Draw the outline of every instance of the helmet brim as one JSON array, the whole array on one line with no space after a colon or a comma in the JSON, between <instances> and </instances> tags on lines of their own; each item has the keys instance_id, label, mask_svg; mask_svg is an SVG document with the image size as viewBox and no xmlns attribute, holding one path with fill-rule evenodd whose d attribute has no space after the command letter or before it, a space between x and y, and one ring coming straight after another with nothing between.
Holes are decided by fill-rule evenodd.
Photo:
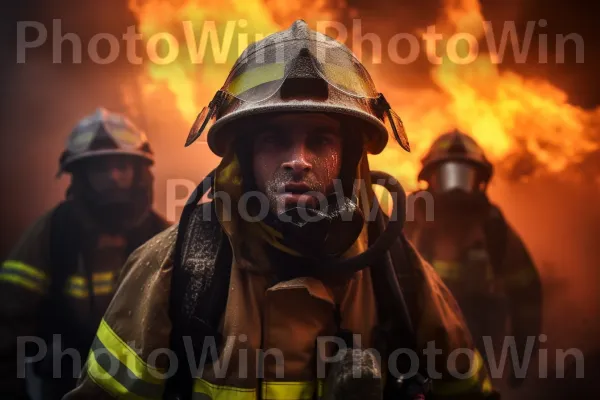
<instances>
[{"instance_id":1,"label":"helmet brim","mask_svg":"<svg viewBox=\"0 0 600 400\"><path fill-rule=\"evenodd\" d=\"M83 160L101 157L114 156L126 156L138 158L145 160L152 166L154 163L154 159L152 155L146 152L140 151L120 149L104 149L102 150L98 150L68 157L66 159L61 166L59 173L64 172L70 172L75 164L76 164Z\"/></svg>"},{"instance_id":2,"label":"helmet brim","mask_svg":"<svg viewBox=\"0 0 600 400\"><path fill-rule=\"evenodd\" d=\"M311 101L289 101L279 104L274 104L256 105L249 109L236 111L217 120L212 126L207 135L207 142L212 152L218 156L223 157L226 153L228 147L236 132L233 132L230 128L234 122L240 123L243 119L247 119L249 123L257 116L283 112L290 113L295 113L318 112L338 115L352 117L361 122L365 123L365 134L367 138L365 144L367 152L374 155L381 153L387 145L388 139L388 133L386 128L382 121L367 113L359 110L340 106L336 106L329 103L322 103Z\"/></svg>"}]
</instances>

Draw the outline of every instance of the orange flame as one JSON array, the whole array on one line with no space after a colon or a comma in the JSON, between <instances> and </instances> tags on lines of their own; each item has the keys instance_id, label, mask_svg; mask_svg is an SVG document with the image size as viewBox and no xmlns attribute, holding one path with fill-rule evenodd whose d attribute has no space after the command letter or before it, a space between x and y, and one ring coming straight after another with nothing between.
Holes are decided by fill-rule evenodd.
<instances>
[{"instance_id":1,"label":"orange flame","mask_svg":"<svg viewBox=\"0 0 600 400\"><path fill-rule=\"evenodd\" d=\"M513 155L528 154L545 171L553 173L562 171L599 147L590 139L593 128L600 120L600 112L584 110L570 104L565 93L547 82L526 79L514 73L500 71L489 55L481 53L473 63L462 65L453 63L445 56L441 65L434 65L430 75L439 90L423 89L410 91L400 87L385 75L373 77L404 120L413 151L408 155L393 143L381 154L370 159L374 168L385 170L397 176L409 191L417 187L416 177L420 166L420 159L431 143L441 133L456 128L472 135L482 146L493 162L507 161ZM235 51L229 51L219 60L206 54L205 62L190 63L192 55L185 54L169 65L148 64L142 80L143 95L149 95L166 89L173 94L181 117L191 125L197 114L224 81L233 62L248 43L285 28L300 15L308 22L319 20L340 20L343 12L352 13L343 0L296 1L291 3L283 0L130 0L130 8L138 17L140 33L146 37L162 32L169 32L176 39L189 39L192 33L197 44L206 29L212 26L218 38L230 38L229 42ZM458 32L469 32L479 40L484 36L483 18L478 0L446 0L443 18L436 25L446 37ZM194 22L187 31L181 20ZM447 42L440 41L439 45L443 49Z\"/></svg>"}]
</instances>

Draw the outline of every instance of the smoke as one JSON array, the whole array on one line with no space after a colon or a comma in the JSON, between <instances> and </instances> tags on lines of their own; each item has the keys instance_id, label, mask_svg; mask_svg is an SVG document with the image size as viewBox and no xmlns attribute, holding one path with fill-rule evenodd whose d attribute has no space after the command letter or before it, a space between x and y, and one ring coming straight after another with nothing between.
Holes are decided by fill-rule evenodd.
<instances>
[{"instance_id":1,"label":"smoke","mask_svg":"<svg viewBox=\"0 0 600 400\"><path fill-rule=\"evenodd\" d=\"M197 182L218 163L218 159L201 139L189 148L182 147L191 124L183 118L178 110L175 96L164 87L150 95L139 95L143 88L138 81L141 69L121 62L110 66L53 64L50 49L46 47L29 58L27 63L7 68L0 133L2 160L1 182L4 202L2 208L1 252L4 256L27 225L62 199L69 178L56 179L57 162L67 135L80 118L101 105L116 111L133 112L135 121L146 130L155 150L156 208L165 213L167 180L172 179L187 179ZM600 162L596 152L574 167L554 176L529 176L521 171L513 175L499 174L491 189L491 196L501 207L511 223L521 235L540 269L544 283L545 308L544 329L552 346L590 348L597 345L600 296L595 286L599 281L600 249L595 240L600 232L599 191ZM341 4L339 13L332 14L350 28L354 18L360 16L363 33L378 32L383 43L398 32L416 32L437 21L442 11L442 1L403 2L385 0L377 2L369 1L325 2L329 4ZM404 104L416 105L416 109L428 108L439 93L430 76L431 65L423 57L410 65L366 62L381 86L397 88L392 96L402 109ZM124 1L74 6L42 16L47 24L54 17L62 17L64 30L86 35L109 31L120 36L135 20ZM542 73L543 77L564 84L573 99L585 99L595 93L584 73L595 74L596 68L580 65L545 66L505 63L499 68L514 70L527 76ZM485 2L483 9L486 19L500 21L513 18L522 23L529 19L547 17L549 27L555 27L563 13L557 10L552 18L544 2L539 8L524 8L520 4ZM371 60L372 46L366 42L362 59ZM568 35L573 30L568 26L556 30ZM213 92L197 94L202 98L212 98ZM392 159L390 165L402 165L402 159ZM20 16L19 19L41 19L33 16ZM423 121L424 125L435 126L431 121ZM289 15L278 16L284 21ZM414 98L416 88L420 96ZM15 59L10 53L6 59Z\"/></svg>"}]
</instances>

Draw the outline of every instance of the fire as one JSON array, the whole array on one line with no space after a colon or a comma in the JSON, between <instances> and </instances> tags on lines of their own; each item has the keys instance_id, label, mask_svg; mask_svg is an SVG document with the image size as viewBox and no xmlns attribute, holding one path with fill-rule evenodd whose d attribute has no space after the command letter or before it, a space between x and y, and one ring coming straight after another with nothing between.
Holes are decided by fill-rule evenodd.
<instances>
[{"instance_id":1,"label":"fire","mask_svg":"<svg viewBox=\"0 0 600 400\"><path fill-rule=\"evenodd\" d=\"M547 173L557 173L580 161L584 155L599 148L592 138L600 116L598 111L587 111L570 104L565 93L548 82L524 78L515 73L500 71L490 55L481 53L472 63L461 65L451 62L446 55L441 65L432 68L430 76L441 92L396 93L392 98L422 98L418 105L402 111L414 151L408 157L398 148L393 147L381 156L375 157L373 165L383 167L396 164L394 171L410 189L417 187L416 176L420 167L419 161L431 143L439 134L456 128L473 136L500 170L506 172L514 167L515 162L527 156L534 158L537 169ZM460 32L469 32L480 41L484 35L484 22L478 0L446 0L445 15L438 25L445 37ZM437 50L444 48L447 42L441 40Z\"/></svg>"},{"instance_id":2,"label":"fire","mask_svg":"<svg viewBox=\"0 0 600 400\"><path fill-rule=\"evenodd\" d=\"M413 150L409 155L392 143L384 153L370 158L372 167L385 170L397 176L409 191L417 187L416 177L420 166L420 159L434 139L440 134L455 128L470 134L483 146L491 160L500 166L499 170L512 168L515 163L524 158L533 160L534 169L548 173L561 172L598 147L591 138L599 121L600 112L584 110L570 104L565 93L547 82L524 78L513 72L501 71L488 54L481 53L472 63L461 65L451 62L446 55L441 65L432 65L430 76L438 89L406 90L382 74L373 76L377 84L404 120ZM208 58L199 64L190 62L191 55L183 54L176 62L166 65L148 64L142 78L142 96L166 90L173 94L181 117L191 125L197 114L208 102L225 79L233 62L247 44L266 35L286 28L300 16L308 22L320 20L341 20L353 13L344 0L329 0L288 2L281 0L130 0L130 7L138 19L140 32L145 38L163 31L182 41L190 37L181 21L197 21L191 29L198 42L206 25L202 21L213 21L216 34L222 39L234 32L230 42L233 50L220 60ZM436 25L446 37L459 32L469 32L480 41L484 37L483 18L478 0L446 0L443 16ZM438 44L443 47L447 43L443 41Z\"/></svg>"}]
</instances>

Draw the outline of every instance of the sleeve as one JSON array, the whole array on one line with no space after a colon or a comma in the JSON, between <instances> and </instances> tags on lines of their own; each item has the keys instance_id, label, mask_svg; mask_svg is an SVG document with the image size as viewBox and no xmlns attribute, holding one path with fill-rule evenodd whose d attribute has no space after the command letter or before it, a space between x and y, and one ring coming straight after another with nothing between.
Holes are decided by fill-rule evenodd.
<instances>
[{"instance_id":1,"label":"sleeve","mask_svg":"<svg viewBox=\"0 0 600 400\"><path fill-rule=\"evenodd\" d=\"M49 268L50 212L39 219L27 229L0 268L0 398L25 398L24 360L25 352L26 337L35 335L40 327L35 323L38 319L38 309L48 291L49 283ZM31 346L30 350L36 354L44 350Z\"/></svg>"},{"instance_id":2,"label":"sleeve","mask_svg":"<svg viewBox=\"0 0 600 400\"><path fill-rule=\"evenodd\" d=\"M423 355L422 362L426 364L427 374L432 381L431 398L452 400L457 399L487 399L495 396L489 376L482 357L476 349L457 302L434 270L413 248L408 246L409 261L415 264L421 272L421 281L419 285L417 314L415 328L417 336L418 346Z\"/></svg>"},{"instance_id":3,"label":"sleeve","mask_svg":"<svg viewBox=\"0 0 600 400\"><path fill-rule=\"evenodd\" d=\"M500 277L507 294L510 324L519 355L525 354L528 343L534 338L532 351L536 350L538 339L542 325L542 290L541 279L533 261L523 242L515 231L509 226L507 233L507 242L506 255L500 273ZM513 377L513 384L517 383L516 378Z\"/></svg>"},{"instance_id":4,"label":"sleeve","mask_svg":"<svg viewBox=\"0 0 600 400\"><path fill-rule=\"evenodd\" d=\"M176 232L176 228L172 227L149 241L133 252L124 266L119 279L119 284L114 296L100 324L84 367L76 388L65 396L63 400L94 399L160 399L164 390L166 379L173 366L171 357L173 353L169 350L171 326L169 315L169 304L172 264L171 259Z\"/></svg>"}]
</instances>

